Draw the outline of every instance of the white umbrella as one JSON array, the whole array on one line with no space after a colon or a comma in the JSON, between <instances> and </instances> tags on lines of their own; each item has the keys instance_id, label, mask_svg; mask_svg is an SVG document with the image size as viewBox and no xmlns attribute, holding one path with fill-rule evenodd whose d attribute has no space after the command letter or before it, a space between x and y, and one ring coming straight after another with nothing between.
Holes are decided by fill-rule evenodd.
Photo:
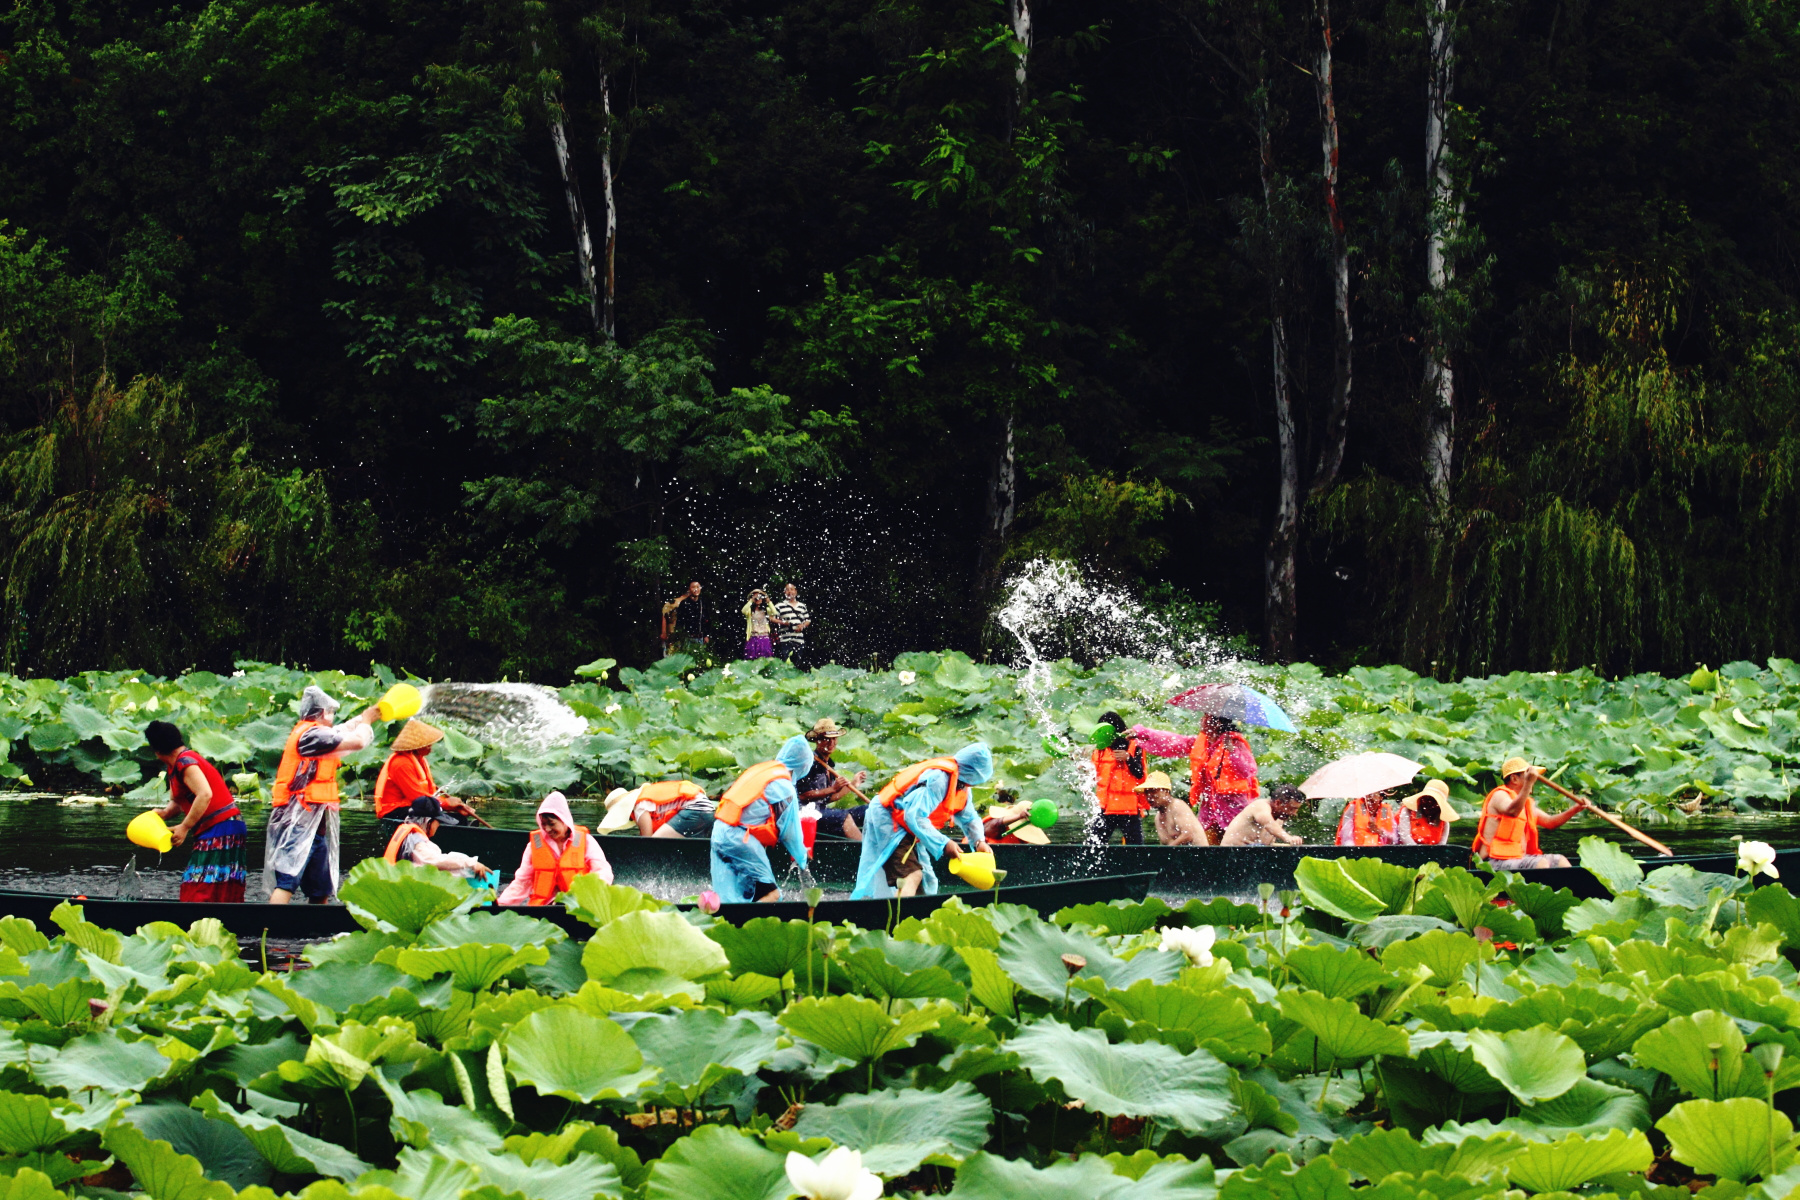
<instances>
[{"instance_id":1,"label":"white umbrella","mask_svg":"<svg viewBox=\"0 0 1800 1200\"><path fill-rule=\"evenodd\" d=\"M1314 772L1301 786L1302 793L1310 799L1354 799L1390 788L1405 786L1424 768L1422 764L1388 752L1365 752L1335 761Z\"/></svg>"}]
</instances>

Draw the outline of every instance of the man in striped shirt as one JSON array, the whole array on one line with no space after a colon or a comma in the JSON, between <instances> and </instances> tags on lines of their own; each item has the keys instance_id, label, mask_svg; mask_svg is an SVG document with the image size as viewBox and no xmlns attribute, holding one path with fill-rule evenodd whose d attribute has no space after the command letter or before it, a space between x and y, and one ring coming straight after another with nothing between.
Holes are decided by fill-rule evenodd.
<instances>
[{"instance_id":1,"label":"man in striped shirt","mask_svg":"<svg viewBox=\"0 0 1800 1200\"><path fill-rule=\"evenodd\" d=\"M775 649L779 655L798 668L805 669L809 666L806 656L806 631L811 624L810 609L799 600L797 586L791 582L785 585L783 599L775 604L775 618L780 631Z\"/></svg>"}]
</instances>

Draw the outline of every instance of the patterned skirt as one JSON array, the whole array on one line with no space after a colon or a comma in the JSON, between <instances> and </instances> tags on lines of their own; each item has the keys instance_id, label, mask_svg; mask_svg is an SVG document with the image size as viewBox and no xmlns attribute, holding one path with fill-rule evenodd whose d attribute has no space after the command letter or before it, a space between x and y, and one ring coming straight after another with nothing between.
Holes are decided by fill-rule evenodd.
<instances>
[{"instance_id":1,"label":"patterned skirt","mask_svg":"<svg viewBox=\"0 0 1800 1200\"><path fill-rule=\"evenodd\" d=\"M217 822L191 843L192 849L181 879L179 899L184 902L244 902L246 886L245 847L247 829L243 819L233 818Z\"/></svg>"}]
</instances>

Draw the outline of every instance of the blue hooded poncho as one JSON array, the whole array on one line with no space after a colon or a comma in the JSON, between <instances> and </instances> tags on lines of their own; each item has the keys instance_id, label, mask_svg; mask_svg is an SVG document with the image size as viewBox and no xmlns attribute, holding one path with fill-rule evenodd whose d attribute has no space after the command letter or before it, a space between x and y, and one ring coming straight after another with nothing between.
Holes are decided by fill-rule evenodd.
<instances>
[{"instance_id":1,"label":"blue hooded poncho","mask_svg":"<svg viewBox=\"0 0 1800 1200\"><path fill-rule=\"evenodd\" d=\"M930 816L944 800L949 780L947 772L934 769L923 772L916 784L895 801L908 827L918 839L918 852L923 874L921 892L931 896L939 890L933 863L944 855L948 837L931 823ZM885 865L906 836L888 807L877 803L867 810L857 883L851 899L887 898L897 894L886 878ZM959 786L972 787L987 783L994 775L991 748L979 741L956 752ZM969 803L954 818L973 847L986 849L981 819L974 803Z\"/></svg>"},{"instance_id":2,"label":"blue hooded poncho","mask_svg":"<svg viewBox=\"0 0 1800 1200\"><path fill-rule=\"evenodd\" d=\"M712 827L710 860L713 889L725 904L755 901L755 884L776 882L765 847L749 835L746 828L762 824L774 808L779 837L797 863L804 864L807 860L798 812L798 797L794 781L805 776L813 765L813 751L804 735L796 735L784 742L775 759L788 769L792 778L771 780L760 797L744 807L741 825L735 826L715 819Z\"/></svg>"}]
</instances>

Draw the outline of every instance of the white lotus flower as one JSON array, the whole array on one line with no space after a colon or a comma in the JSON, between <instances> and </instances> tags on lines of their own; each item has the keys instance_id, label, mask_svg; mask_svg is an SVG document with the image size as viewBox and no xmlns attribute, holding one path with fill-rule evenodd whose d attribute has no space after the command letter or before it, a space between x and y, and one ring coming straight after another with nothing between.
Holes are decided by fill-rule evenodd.
<instances>
[{"instance_id":1,"label":"white lotus flower","mask_svg":"<svg viewBox=\"0 0 1800 1200\"><path fill-rule=\"evenodd\" d=\"M603 710L603 715L611 715L620 711L622 706L617 703L613 703L606 706Z\"/></svg>"},{"instance_id":2,"label":"white lotus flower","mask_svg":"<svg viewBox=\"0 0 1800 1200\"><path fill-rule=\"evenodd\" d=\"M722 670L722 676L729 678L733 674L731 665L727 664Z\"/></svg>"},{"instance_id":3,"label":"white lotus flower","mask_svg":"<svg viewBox=\"0 0 1800 1200\"><path fill-rule=\"evenodd\" d=\"M910 686L914 684L917 677L916 672L909 670L903 670L898 673L898 680L904 686Z\"/></svg>"},{"instance_id":4,"label":"white lotus flower","mask_svg":"<svg viewBox=\"0 0 1800 1200\"><path fill-rule=\"evenodd\" d=\"M863 1168L860 1151L837 1146L817 1162L798 1152L789 1152L786 1162L786 1172L790 1183L799 1195L807 1200L880 1200L884 1186L880 1177Z\"/></svg>"},{"instance_id":5,"label":"white lotus flower","mask_svg":"<svg viewBox=\"0 0 1800 1200\"><path fill-rule=\"evenodd\" d=\"M1753 877L1759 874L1764 874L1772 878L1779 878L1779 873L1774 864L1776 857L1776 850L1767 843L1759 841L1746 841L1740 844L1738 858L1738 868Z\"/></svg>"},{"instance_id":6,"label":"white lotus flower","mask_svg":"<svg viewBox=\"0 0 1800 1200\"><path fill-rule=\"evenodd\" d=\"M1180 676L1177 674L1172 674L1161 682L1164 689L1173 689L1180 686Z\"/></svg>"},{"instance_id":7,"label":"white lotus flower","mask_svg":"<svg viewBox=\"0 0 1800 1200\"><path fill-rule=\"evenodd\" d=\"M1159 949L1166 951L1176 951L1185 955L1193 966L1206 967L1214 963L1212 948L1216 939L1216 932L1212 925L1188 928L1164 928Z\"/></svg>"}]
</instances>

